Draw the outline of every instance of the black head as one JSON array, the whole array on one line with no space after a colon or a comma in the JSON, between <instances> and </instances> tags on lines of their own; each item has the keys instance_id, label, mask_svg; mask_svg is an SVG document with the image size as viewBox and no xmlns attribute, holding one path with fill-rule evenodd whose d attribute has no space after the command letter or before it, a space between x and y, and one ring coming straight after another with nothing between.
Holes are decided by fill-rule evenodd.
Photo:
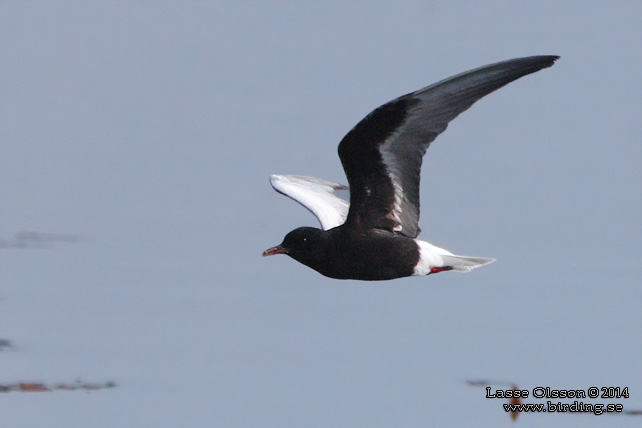
<instances>
[{"instance_id":1,"label":"black head","mask_svg":"<svg viewBox=\"0 0 642 428\"><path fill-rule=\"evenodd\" d=\"M263 253L263 257L278 254L286 254L298 261L310 267L315 268L323 259L326 253L327 232L319 229L308 227L300 227L288 233L281 244L275 247L270 248Z\"/></svg>"}]
</instances>

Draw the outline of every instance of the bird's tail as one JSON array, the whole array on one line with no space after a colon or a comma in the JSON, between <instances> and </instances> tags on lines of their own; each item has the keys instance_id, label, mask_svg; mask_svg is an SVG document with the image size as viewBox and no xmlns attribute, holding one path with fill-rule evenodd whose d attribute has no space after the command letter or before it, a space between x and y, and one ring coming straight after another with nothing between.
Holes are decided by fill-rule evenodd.
<instances>
[{"instance_id":1,"label":"bird's tail","mask_svg":"<svg viewBox=\"0 0 642 428\"><path fill-rule=\"evenodd\" d=\"M491 263L496 260L492 258L474 257L455 255L447 255L441 254L440 256L443 260L444 266L452 267L452 271L464 272L468 272L474 269Z\"/></svg>"}]
</instances>

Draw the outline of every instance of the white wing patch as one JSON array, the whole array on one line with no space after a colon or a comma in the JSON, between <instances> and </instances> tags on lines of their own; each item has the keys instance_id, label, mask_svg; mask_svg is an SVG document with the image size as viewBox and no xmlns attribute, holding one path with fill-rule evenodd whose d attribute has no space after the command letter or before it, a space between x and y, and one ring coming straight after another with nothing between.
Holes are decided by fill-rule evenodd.
<instances>
[{"instance_id":1,"label":"white wing patch","mask_svg":"<svg viewBox=\"0 0 642 428\"><path fill-rule=\"evenodd\" d=\"M403 225L400 216L402 212L402 199L404 195L403 188L396 178L391 175L391 180L393 185L394 193L394 201L392 209L390 213L386 216L398 224L392 229L396 232L399 232L403 230Z\"/></svg>"},{"instance_id":2,"label":"white wing patch","mask_svg":"<svg viewBox=\"0 0 642 428\"><path fill-rule=\"evenodd\" d=\"M347 186L321 179L307 176L289 175L271 175L270 182L273 188L278 192L296 201L310 211L319 221L323 229L327 230L342 225L345 221L347 217L349 209L349 203L335 195L334 192L338 190L347 190Z\"/></svg>"},{"instance_id":3,"label":"white wing patch","mask_svg":"<svg viewBox=\"0 0 642 428\"><path fill-rule=\"evenodd\" d=\"M401 217L405 208L407 210L418 210L412 204L406 203L404 207L404 202L407 202L401 180L404 171L399 171L394 155L390 154L392 145L404 131L405 124L399 128L390 136L386 140L379 148L379 152L384 162L387 175L392 182L394 197L393 205L390 211L384 216L398 224L393 227L393 231L402 233L413 232L408 230L404 230L404 225ZM412 218L414 214L410 213L406 218ZM417 219L418 221L418 214L416 214Z\"/></svg>"}]
</instances>

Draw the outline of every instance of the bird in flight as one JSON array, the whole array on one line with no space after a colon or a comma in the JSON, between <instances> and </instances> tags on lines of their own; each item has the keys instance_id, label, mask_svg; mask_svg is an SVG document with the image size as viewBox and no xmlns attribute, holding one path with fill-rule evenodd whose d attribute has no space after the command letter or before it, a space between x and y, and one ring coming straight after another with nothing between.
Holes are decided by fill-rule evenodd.
<instances>
[{"instance_id":1,"label":"bird in flight","mask_svg":"<svg viewBox=\"0 0 642 428\"><path fill-rule=\"evenodd\" d=\"M515 80L553 65L559 56L533 56L509 60L481 67L449 78L391 101L374 110L356 125L340 142L338 152L350 187L317 178L292 175L272 175L269 180L276 191L297 201L316 216L323 228L300 227L287 234L281 244L264 251L263 256L284 254L330 278L364 280L387 280L416 275L426 275L446 271L466 272L494 261L490 258L457 255L417 238L420 231L418 225L420 209L419 198L420 173L423 156L430 145L452 120L481 98ZM335 195L336 190L350 190L350 203Z\"/></svg>"}]
</instances>

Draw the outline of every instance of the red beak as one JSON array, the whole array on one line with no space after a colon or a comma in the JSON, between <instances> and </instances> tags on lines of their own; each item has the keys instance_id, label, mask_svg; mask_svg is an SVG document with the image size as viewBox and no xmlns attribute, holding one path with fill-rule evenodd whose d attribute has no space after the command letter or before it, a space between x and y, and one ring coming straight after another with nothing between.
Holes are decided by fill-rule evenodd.
<instances>
[{"instance_id":1,"label":"red beak","mask_svg":"<svg viewBox=\"0 0 642 428\"><path fill-rule=\"evenodd\" d=\"M265 257L265 256L269 256L279 254L287 254L287 250L283 247L279 245L268 249L264 251L262 255Z\"/></svg>"}]
</instances>

